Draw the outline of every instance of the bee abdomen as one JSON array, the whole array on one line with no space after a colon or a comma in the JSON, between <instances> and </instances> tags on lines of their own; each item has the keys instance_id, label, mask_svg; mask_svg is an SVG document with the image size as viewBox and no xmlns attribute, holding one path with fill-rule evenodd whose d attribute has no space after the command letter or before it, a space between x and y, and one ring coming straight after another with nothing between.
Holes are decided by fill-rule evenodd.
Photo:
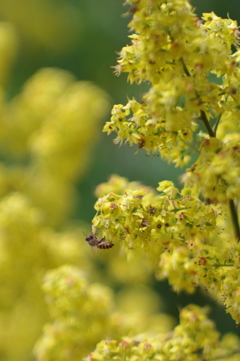
<instances>
[{"instance_id":1,"label":"bee abdomen","mask_svg":"<svg viewBox=\"0 0 240 361\"><path fill-rule=\"evenodd\" d=\"M113 247L115 245L111 242L105 242L101 240L97 245L98 248L101 249L108 249Z\"/></svg>"}]
</instances>

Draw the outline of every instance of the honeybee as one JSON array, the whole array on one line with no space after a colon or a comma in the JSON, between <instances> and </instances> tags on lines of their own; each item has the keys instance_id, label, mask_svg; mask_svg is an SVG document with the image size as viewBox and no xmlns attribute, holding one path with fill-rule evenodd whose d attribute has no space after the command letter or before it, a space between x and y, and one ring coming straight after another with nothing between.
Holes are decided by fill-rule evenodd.
<instances>
[{"instance_id":1,"label":"honeybee","mask_svg":"<svg viewBox=\"0 0 240 361\"><path fill-rule=\"evenodd\" d=\"M90 234L90 235L85 238L85 239L91 247L95 247L95 246L100 249L108 249L113 247L115 245L111 242L105 242L105 237L99 240L97 237L97 234L91 233Z\"/></svg>"},{"instance_id":2,"label":"honeybee","mask_svg":"<svg viewBox=\"0 0 240 361\"><path fill-rule=\"evenodd\" d=\"M107 242L100 240L98 244L97 245L98 248L101 249L108 249L113 247L115 245L111 242ZM104 237L103 240L105 239Z\"/></svg>"}]
</instances>

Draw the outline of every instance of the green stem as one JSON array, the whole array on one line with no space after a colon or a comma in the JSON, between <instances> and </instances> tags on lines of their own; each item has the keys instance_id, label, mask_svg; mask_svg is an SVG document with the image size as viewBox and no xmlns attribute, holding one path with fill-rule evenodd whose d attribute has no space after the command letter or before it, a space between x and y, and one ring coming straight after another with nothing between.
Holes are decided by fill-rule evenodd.
<instances>
[{"instance_id":1,"label":"green stem","mask_svg":"<svg viewBox=\"0 0 240 361\"><path fill-rule=\"evenodd\" d=\"M234 200L230 199L229 202L231 216L234 228L236 238L239 243L240 240L240 229L239 224L237 211L234 202ZM205 112L201 111L201 119L203 120L204 124L207 129L210 136L215 137L216 137L216 132L212 130L207 118ZM216 124L217 125L219 123L221 115L220 115ZM216 127L217 130L217 126Z\"/></svg>"},{"instance_id":2,"label":"green stem","mask_svg":"<svg viewBox=\"0 0 240 361\"><path fill-rule=\"evenodd\" d=\"M184 210L187 210L191 208L189 207L185 207L181 208L175 208L171 210L168 211L170 212L176 212Z\"/></svg>"},{"instance_id":3,"label":"green stem","mask_svg":"<svg viewBox=\"0 0 240 361\"><path fill-rule=\"evenodd\" d=\"M185 63L183 59L181 58L180 60L183 66L184 71L187 76L191 77L191 75L187 68Z\"/></svg>"},{"instance_id":4,"label":"green stem","mask_svg":"<svg viewBox=\"0 0 240 361\"><path fill-rule=\"evenodd\" d=\"M230 211L234 228L236 239L237 237L237 241L240 241L240 230L238 218L237 211L233 200L229 200Z\"/></svg>"},{"instance_id":5,"label":"green stem","mask_svg":"<svg viewBox=\"0 0 240 361\"><path fill-rule=\"evenodd\" d=\"M201 116L200 118L203 122L207 130L210 137L215 137L215 134L210 125L205 112L201 110L200 112ZM183 59L181 58L180 60L182 64L183 68L184 71L187 76L191 77L191 75L187 68L187 67ZM199 98L199 95L197 91L196 93Z\"/></svg>"},{"instance_id":6,"label":"green stem","mask_svg":"<svg viewBox=\"0 0 240 361\"><path fill-rule=\"evenodd\" d=\"M220 121L222 114L222 113L218 115L216 122L213 128L213 130L216 136L217 129L220 122Z\"/></svg>"},{"instance_id":7,"label":"green stem","mask_svg":"<svg viewBox=\"0 0 240 361\"><path fill-rule=\"evenodd\" d=\"M216 133L219 122L220 122L221 114L219 115L216 123L213 130L209 122L205 112L202 109L200 112L201 115L200 118L203 122L208 133L210 137L216 137ZM239 242L240 240L240 229L239 224L238 217L235 205L233 200L230 200L229 203L230 207L230 211L234 227L236 237ZM183 59L181 58L180 60L183 66L184 71L187 76L191 76L191 74L189 72Z\"/></svg>"},{"instance_id":8,"label":"green stem","mask_svg":"<svg viewBox=\"0 0 240 361\"><path fill-rule=\"evenodd\" d=\"M205 112L201 110L200 112L201 116L200 118L203 122L205 126L205 127L207 130L210 137L216 137L215 133L211 127L209 122L208 120Z\"/></svg>"}]
</instances>

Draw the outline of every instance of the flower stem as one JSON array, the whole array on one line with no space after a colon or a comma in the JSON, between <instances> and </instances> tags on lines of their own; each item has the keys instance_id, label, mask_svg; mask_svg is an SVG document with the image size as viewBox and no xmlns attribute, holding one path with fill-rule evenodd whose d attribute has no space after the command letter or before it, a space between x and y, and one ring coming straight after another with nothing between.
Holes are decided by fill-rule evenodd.
<instances>
[{"instance_id":1,"label":"flower stem","mask_svg":"<svg viewBox=\"0 0 240 361\"><path fill-rule=\"evenodd\" d=\"M210 137L216 137L216 134L217 128L221 118L221 114L219 115L216 123L214 129L211 127L208 119L205 112L202 109L200 112L200 118L203 122L208 133ZM230 207L230 211L234 227L235 234L238 241L240 241L240 230L237 212L235 205L233 200L230 200L229 203ZM182 64L183 68L184 71L187 76L191 77L191 76L183 59L181 58L180 60Z\"/></svg>"},{"instance_id":2,"label":"flower stem","mask_svg":"<svg viewBox=\"0 0 240 361\"><path fill-rule=\"evenodd\" d=\"M191 77L191 75L187 68L187 67L183 59L181 58L180 60L183 66L183 69L186 75L190 77Z\"/></svg>"},{"instance_id":3,"label":"flower stem","mask_svg":"<svg viewBox=\"0 0 240 361\"><path fill-rule=\"evenodd\" d=\"M201 116L201 118L200 118L203 122L205 126L205 127L207 130L210 137L214 137L216 136L214 131L213 130L210 125L205 112L201 110L200 112Z\"/></svg>"},{"instance_id":4,"label":"flower stem","mask_svg":"<svg viewBox=\"0 0 240 361\"><path fill-rule=\"evenodd\" d=\"M201 110L200 112L201 116L200 118L203 122L207 130L210 137L215 137L215 133L211 127L208 120L205 112ZM183 69L185 73L188 77L191 77L191 75L183 59L181 58L180 60L182 64L183 68ZM196 91L198 98L199 96L199 95L197 91Z\"/></svg>"},{"instance_id":5,"label":"flower stem","mask_svg":"<svg viewBox=\"0 0 240 361\"><path fill-rule=\"evenodd\" d=\"M216 136L218 126L220 122L222 114L222 113L218 115L215 125L214 124L213 130Z\"/></svg>"},{"instance_id":6,"label":"flower stem","mask_svg":"<svg viewBox=\"0 0 240 361\"><path fill-rule=\"evenodd\" d=\"M237 241L240 241L240 231L238 217L236 208L233 200L229 200L230 211L233 224L236 238L237 238Z\"/></svg>"}]
</instances>

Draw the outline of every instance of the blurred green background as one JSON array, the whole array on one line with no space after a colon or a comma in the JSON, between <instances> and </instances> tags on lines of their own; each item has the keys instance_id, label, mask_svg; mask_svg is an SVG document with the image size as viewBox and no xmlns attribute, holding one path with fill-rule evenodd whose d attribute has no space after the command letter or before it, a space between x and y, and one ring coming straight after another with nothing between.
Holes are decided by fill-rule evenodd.
<instances>
[{"instance_id":1,"label":"blurred green background","mask_svg":"<svg viewBox=\"0 0 240 361\"><path fill-rule=\"evenodd\" d=\"M91 80L111 95L111 104L126 103L127 97L138 96L144 91L144 87L130 86L126 81L127 75L123 74L118 78L114 77L111 67L116 64L117 52L129 42L127 25L129 17L120 16L128 10L122 6L123 0L0 0L0 21L10 21L16 28L20 43L18 55L7 87L9 99L18 93L25 81L41 67L57 67L71 71L80 80ZM78 205L73 218L83 220L90 223L94 213L93 207L95 200L93 192L96 185L106 180L113 172L128 178L132 181L137 180L156 188L159 181L166 179L172 179L178 186L178 177L183 173L183 169L177 169L163 162L156 156L147 157L143 150L135 154L136 150L124 145L121 149L112 144L111 138L104 133L99 135L98 143L93 145L92 158L84 177L78 183L79 194ZM199 291L193 296L182 295L178 296L170 291L167 282L156 283L156 288L166 300L166 311L177 317L178 309L191 302L203 305L207 303L212 305L212 316L215 320L220 331L225 332L235 329L235 325L230 316L226 315L222 307L217 305ZM196 0L192 2L199 16L204 12L214 11L218 16L227 17L240 21L240 2L236 0L225 1L213 0ZM111 117L109 112L105 122Z\"/></svg>"}]
</instances>

